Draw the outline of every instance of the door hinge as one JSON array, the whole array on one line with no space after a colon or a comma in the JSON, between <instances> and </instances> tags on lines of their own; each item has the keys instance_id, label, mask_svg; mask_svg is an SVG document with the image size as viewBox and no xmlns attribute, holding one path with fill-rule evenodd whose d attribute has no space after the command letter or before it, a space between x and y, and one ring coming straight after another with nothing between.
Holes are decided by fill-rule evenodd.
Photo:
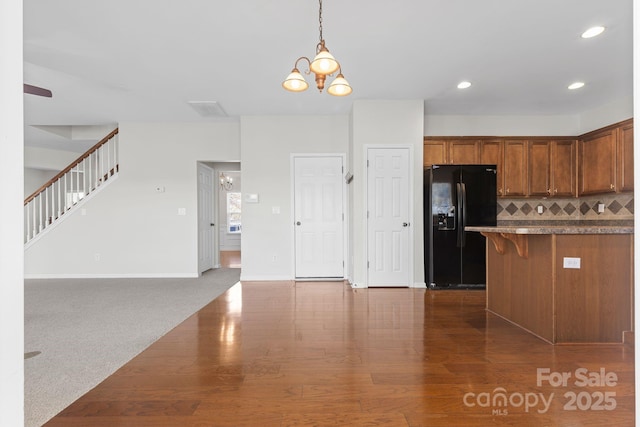
<instances>
[{"instance_id":1,"label":"door hinge","mask_svg":"<svg viewBox=\"0 0 640 427\"><path fill-rule=\"evenodd\" d=\"M367 261L367 269L369 269L369 261Z\"/></svg>"},{"instance_id":2,"label":"door hinge","mask_svg":"<svg viewBox=\"0 0 640 427\"><path fill-rule=\"evenodd\" d=\"M367 160L366 166L369 167L369 160Z\"/></svg>"}]
</instances>

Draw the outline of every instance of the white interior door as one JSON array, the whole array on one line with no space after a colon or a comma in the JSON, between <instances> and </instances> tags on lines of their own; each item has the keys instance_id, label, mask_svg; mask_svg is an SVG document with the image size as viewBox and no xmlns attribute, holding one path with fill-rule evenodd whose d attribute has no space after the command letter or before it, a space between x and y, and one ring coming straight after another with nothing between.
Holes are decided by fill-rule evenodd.
<instances>
[{"instance_id":1,"label":"white interior door","mask_svg":"<svg viewBox=\"0 0 640 427\"><path fill-rule=\"evenodd\" d=\"M367 152L367 216L367 234L368 286L410 286L410 229L409 172L410 168L408 148L369 148Z\"/></svg>"},{"instance_id":2,"label":"white interior door","mask_svg":"<svg viewBox=\"0 0 640 427\"><path fill-rule=\"evenodd\" d=\"M332 157L294 157L294 196L295 274L296 278L344 278L344 217L343 196L344 182L342 178L343 170L343 157L334 156Z\"/></svg>"},{"instance_id":3,"label":"white interior door","mask_svg":"<svg viewBox=\"0 0 640 427\"><path fill-rule=\"evenodd\" d=\"M213 248L214 244L214 205L213 201L214 191L214 170L204 164L198 163L197 170L198 178L198 182L197 186L198 190L198 271L201 273L214 267L214 252Z\"/></svg>"}]
</instances>

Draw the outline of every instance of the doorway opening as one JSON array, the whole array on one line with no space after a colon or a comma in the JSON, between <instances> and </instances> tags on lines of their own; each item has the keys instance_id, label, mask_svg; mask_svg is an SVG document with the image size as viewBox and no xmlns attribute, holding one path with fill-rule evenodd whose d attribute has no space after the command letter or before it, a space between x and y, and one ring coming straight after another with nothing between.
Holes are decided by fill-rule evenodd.
<instances>
[{"instance_id":1,"label":"doorway opening","mask_svg":"<svg viewBox=\"0 0 640 427\"><path fill-rule=\"evenodd\" d=\"M198 260L199 275L210 268L241 268L242 205L241 179L240 162L226 162L200 161L198 165Z\"/></svg>"}]
</instances>

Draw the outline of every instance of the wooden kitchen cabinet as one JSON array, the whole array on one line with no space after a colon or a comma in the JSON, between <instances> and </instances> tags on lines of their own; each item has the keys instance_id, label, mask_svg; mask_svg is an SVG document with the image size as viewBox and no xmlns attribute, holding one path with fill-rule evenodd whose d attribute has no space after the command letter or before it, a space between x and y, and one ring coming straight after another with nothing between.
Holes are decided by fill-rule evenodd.
<instances>
[{"instance_id":1,"label":"wooden kitchen cabinet","mask_svg":"<svg viewBox=\"0 0 640 427\"><path fill-rule=\"evenodd\" d=\"M600 193L616 192L617 132L616 128L606 128L608 129L587 134L579 141L579 196L584 195Z\"/></svg>"},{"instance_id":2,"label":"wooden kitchen cabinet","mask_svg":"<svg viewBox=\"0 0 640 427\"><path fill-rule=\"evenodd\" d=\"M447 159L447 141L443 140L425 140L423 144L423 166L427 167L436 164L445 164Z\"/></svg>"},{"instance_id":3,"label":"wooden kitchen cabinet","mask_svg":"<svg viewBox=\"0 0 640 427\"><path fill-rule=\"evenodd\" d=\"M634 175L633 142L633 122L626 122L617 128L617 138L618 150L617 154L618 176L618 191L632 191L634 187Z\"/></svg>"},{"instance_id":4,"label":"wooden kitchen cabinet","mask_svg":"<svg viewBox=\"0 0 640 427\"><path fill-rule=\"evenodd\" d=\"M465 139L429 140L425 139L423 149L423 165L428 166L434 164L477 164L479 155L479 145L478 141Z\"/></svg>"},{"instance_id":5,"label":"wooden kitchen cabinet","mask_svg":"<svg viewBox=\"0 0 640 427\"><path fill-rule=\"evenodd\" d=\"M479 154L479 145L478 141L466 140L452 140L449 145L448 164L478 164Z\"/></svg>"},{"instance_id":6,"label":"wooden kitchen cabinet","mask_svg":"<svg viewBox=\"0 0 640 427\"><path fill-rule=\"evenodd\" d=\"M504 146L503 141L497 140L484 140L480 142L480 164L495 164L497 171L496 178L497 196L503 196L504 190L503 172L504 162L504 152L503 148Z\"/></svg>"},{"instance_id":7,"label":"wooden kitchen cabinet","mask_svg":"<svg viewBox=\"0 0 640 427\"><path fill-rule=\"evenodd\" d=\"M538 140L529 142L529 188L528 195L533 196L560 197L572 197L576 195L576 154L575 141L559 141Z\"/></svg>"},{"instance_id":8,"label":"wooden kitchen cabinet","mask_svg":"<svg viewBox=\"0 0 640 427\"><path fill-rule=\"evenodd\" d=\"M503 194L508 197L517 196L526 196L528 192L528 141L524 140L508 141L504 141L504 163L503 168L504 190Z\"/></svg>"}]
</instances>

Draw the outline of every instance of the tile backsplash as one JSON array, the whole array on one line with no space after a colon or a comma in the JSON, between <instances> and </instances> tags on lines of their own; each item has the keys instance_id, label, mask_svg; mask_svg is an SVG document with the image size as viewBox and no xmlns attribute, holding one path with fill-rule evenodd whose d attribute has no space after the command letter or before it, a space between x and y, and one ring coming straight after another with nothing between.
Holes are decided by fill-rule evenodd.
<instances>
[{"instance_id":1,"label":"tile backsplash","mask_svg":"<svg viewBox=\"0 0 640 427\"><path fill-rule=\"evenodd\" d=\"M498 199L497 206L497 221L502 222L506 221L510 222L517 221L529 222L536 221L588 221L592 220L603 221L633 221L634 215L634 193L619 193L617 194L606 194L576 198L556 198Z\"/></svg>"}]
</instances>

